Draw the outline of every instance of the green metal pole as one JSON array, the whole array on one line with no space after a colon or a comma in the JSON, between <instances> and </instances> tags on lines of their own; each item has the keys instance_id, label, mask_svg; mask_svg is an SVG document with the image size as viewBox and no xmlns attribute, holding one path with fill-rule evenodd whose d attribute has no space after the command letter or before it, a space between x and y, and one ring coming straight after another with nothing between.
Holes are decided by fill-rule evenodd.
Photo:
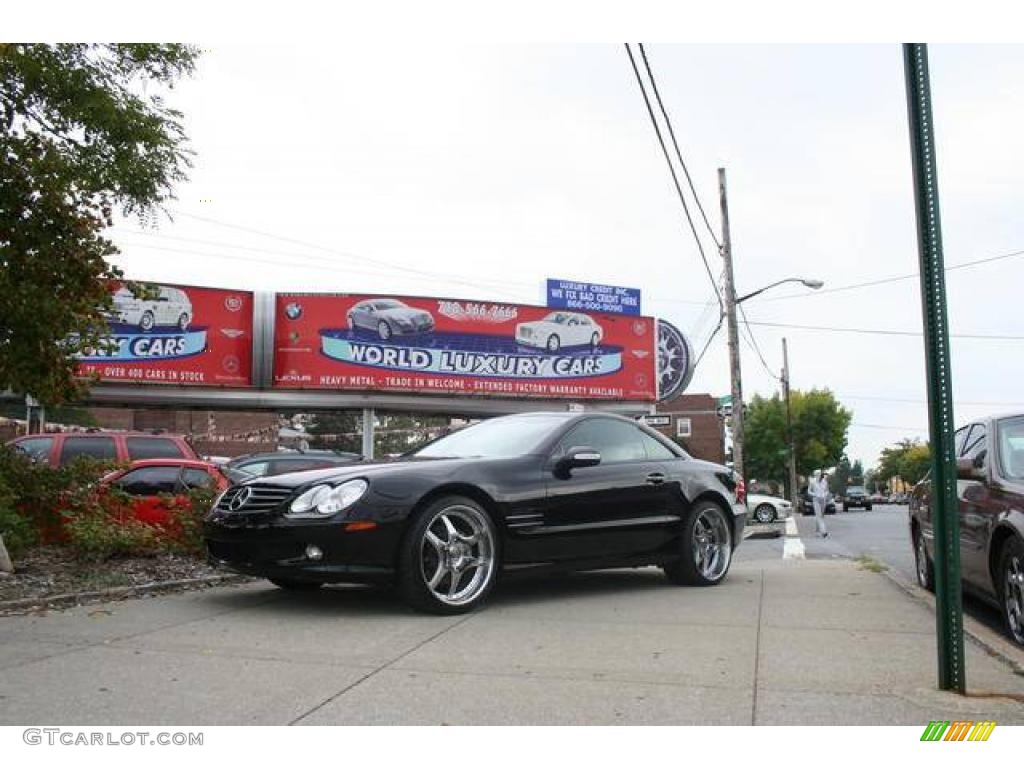
<instances>
[{"instance_id":1,"label":"green metal pole","mask_svg":"<svg viewBox=\"0 0 1024 768\"><path fill-rule=\"evenodd\" d=\"M957 483L954 443L954 429L948 323L935 150L927 52L926 44L903 45L917 221L930 428L935 582L939 688L964 693L966 685L963 635Z\"/></svg>"}]
</instances>

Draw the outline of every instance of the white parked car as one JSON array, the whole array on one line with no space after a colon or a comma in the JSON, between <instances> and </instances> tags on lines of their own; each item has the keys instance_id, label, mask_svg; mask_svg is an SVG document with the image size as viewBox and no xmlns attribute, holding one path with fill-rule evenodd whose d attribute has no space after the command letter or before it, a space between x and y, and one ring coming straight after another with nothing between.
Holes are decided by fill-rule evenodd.
<instances>
[{"instance_id":1,"label":"white parked car","mask_svg":"<svg viewBox=\"0 0 1024 768\"><path fill-rule=\"evenodd\" d=\"M758 494L748 494L746 503L751 516L750 521L754 523L760 523L765 524L790 517L792 513L792 504L787 500L777 497Z\"/></svg>"},{"instance_id":2,"label":"white parked car","mask_svg":"<svg viewBox=\"0 0 1024 768\"><path fill-rule=\"evenodd\" d=\"M126 287L122 287L113 294L113 309L109 316L111 321L129 325L135 325L145 333L157 326L173 326L182 331L186 331L193 318L193 309L187 294L179 288L158 286L155 298L138 298Z\"/></svg>"},{"instance_id":3,"label":"white parked car","mask_svg":"<svg viewBox=\"0 0 1024 768\"><path fill-rule=\"evenodd\" d=\"M553 353L563 347L587 345L595 348L603 339L603 330L588 315L571 312L557 311L549 314L539 321L521 323L516 326L516 340L519 344L546 349Z\"/></svg>"}]
</instances>

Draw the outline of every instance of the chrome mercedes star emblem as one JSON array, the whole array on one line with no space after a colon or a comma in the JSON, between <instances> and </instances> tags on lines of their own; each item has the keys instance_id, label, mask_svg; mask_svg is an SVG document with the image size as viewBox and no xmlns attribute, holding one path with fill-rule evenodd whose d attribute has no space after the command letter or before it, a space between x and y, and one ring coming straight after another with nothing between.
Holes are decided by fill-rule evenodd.
<instances>
[{"instance_id":1,"label":"chrome mercedes star emblem","mask_svg":"<svg viewBox=\"0 0 1024 768\"><path fill-rule=\"evenodd\" d=\"M230 500L228 504L229 511L237 511L243 507L248 502L252 495L252 489L246 486L239 489Z\"/></svg>"}]
</instances>

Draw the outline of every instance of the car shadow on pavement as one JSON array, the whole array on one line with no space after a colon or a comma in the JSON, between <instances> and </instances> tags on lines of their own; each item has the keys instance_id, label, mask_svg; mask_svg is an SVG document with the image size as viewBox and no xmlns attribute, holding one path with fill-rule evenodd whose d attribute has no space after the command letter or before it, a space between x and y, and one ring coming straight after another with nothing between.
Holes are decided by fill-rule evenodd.
<instances>
[{"instance_id":1,"label":"car shadow on pavement","mask_svg":"<svg viewBox=\"0 0 1024 768\"><path fill-rule=\"evenodd\" d=\"M315 611L335 616L345 614L365 616L420 615L408 607L393 587L376 585L329 585L313 592L281 590L267 582L257 582L243 591L232 588L208 593L207 600L228 610L243 606L250 611L280 614ZM589 595L618 596L631 593L649 593L655 591L685 591L689 588L671 585L658 568L576 572L541 575L515 575L503 574L482 610L486 611L488 606L504 606L567 600ZM265 598L253 605L252 598L255 593Z\"/></svg>"}]
</instances>

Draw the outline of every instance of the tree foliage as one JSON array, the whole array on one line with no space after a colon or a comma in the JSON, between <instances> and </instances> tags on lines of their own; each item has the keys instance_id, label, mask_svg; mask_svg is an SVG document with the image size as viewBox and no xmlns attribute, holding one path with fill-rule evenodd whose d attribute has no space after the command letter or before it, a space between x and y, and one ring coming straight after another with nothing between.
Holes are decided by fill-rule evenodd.
<instances>
[{"instance_id":1,"label":"tree foliage","mask_svg":"<svg viewBox=\"0 0 1024 768\"><path fill-rule=\"evenodd\" d=\"M834 467L842 459L847 441L847 431L853 414L841 405L829 390L812 390L805 392L793 390L791 394L791 412L797 474L807 476L817 469ZM788 456L788 446L785 402L776 394L772 398L754 397L750 403L745 423L745 449L748 476L764 481L785 479Z\"/></svg>"},{"instance_id":2,"label":"tree foliage","mask_svg":"<svg viewBox=\"0 0 1024 768\"><path fill-rule=\"evenodd\" d=\"M118 250L100 233L111 224L115 208L149 221L173 195L173 186L184 178L191 161L179 112L166 106L162 92L193 71L199 50L177 44L5 44L0 44L0 388L31 394L50 406L80 395L83 382L75 378L75 354L84 347L101 345L110 298L105 281L121 275L108 261Z\"/></svg>"},{"instance_id":3,"label":"tree foliage","mask_svg":"<svg viewBox=\"0 0 1024 768\"><path fill-rule=\"evenodd\" d=\"M906 438L894 445L883 449L880 455L878 466L874 473L874 477L880 482L887 482L897 476L907 483L913 485L923 478L930 466L931 457L929 444Z\"/></svg>"}]
</instances>

